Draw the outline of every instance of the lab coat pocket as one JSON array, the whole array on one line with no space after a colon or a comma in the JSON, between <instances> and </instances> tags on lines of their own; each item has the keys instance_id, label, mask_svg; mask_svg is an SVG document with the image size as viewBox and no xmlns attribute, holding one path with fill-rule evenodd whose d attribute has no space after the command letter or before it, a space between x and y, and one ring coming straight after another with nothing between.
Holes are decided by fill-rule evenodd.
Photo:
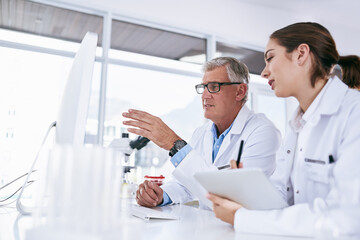
<instances>
[{"instance_id":1,"label":"lab coat pocket","mask_svg":"<svg viewBox=\"0 0 360 240\"><path fill-rule=\"evenodd\" d=\"M329 175L332 165L328 164L325 163L325 161L319 160L314 160L306 158L305 159L305 167L307 175L308 180L319 182L326 184L330 183L329 182Z\"/></svg>"},{"instance_id":2,"label":"lab coat pocket","mask_svg":"<svg viewBox=\"0 0 360 240\"><path fill-rule=\"evenodd\" d=\"M305 162L305 168L307 176L307 191L308 197L311 201L317 197L326 197L328 193L330 188L329 185L329 176L332 166L332 165L324 163L314 162Z\"/></svg>"}]
</instances>

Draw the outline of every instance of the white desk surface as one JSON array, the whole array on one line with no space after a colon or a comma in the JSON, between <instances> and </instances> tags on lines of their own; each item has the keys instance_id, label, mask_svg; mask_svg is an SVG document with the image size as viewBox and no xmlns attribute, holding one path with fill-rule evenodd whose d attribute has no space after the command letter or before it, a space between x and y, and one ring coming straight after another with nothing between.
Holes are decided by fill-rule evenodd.
<instances>
[{"instance_id":1,"label":"white desk surface","mask_svg":"<svg viewBox=\"0 0 360 240\"><path fill-rule=\"evenodd\" d=\"M120 219L119 230L121 233L121 239L147 240L152 239L180 240L203 239L209 240L214 239L226 240L229 239L254 240L293 240L310 239L308 238L296 238L275 236L255 235L247 235L234 232L234 230L232 226L216 218L213 212L196 208L191 206L179 205L165 206L168 210L179 214L181 220L144 220L130 215L129 209L130 203L127 199L127 202L123 203ZM4 207L0 208L0 240L21 240L25 239L26 230L33 228L33 218L30 216L20 216L14 206L10 207Z\"/></svg>"}]
</instances>

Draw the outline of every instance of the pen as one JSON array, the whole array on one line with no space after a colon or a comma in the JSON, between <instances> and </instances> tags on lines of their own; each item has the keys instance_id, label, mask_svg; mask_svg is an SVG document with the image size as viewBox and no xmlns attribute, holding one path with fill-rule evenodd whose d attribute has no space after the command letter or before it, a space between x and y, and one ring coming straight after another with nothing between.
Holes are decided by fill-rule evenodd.
<instances>
[{"instance_id":1,"label":"pen","mask_svg":"<svg viewBox=\"0 0 360 240\"><path fill-rule=\"evenodd\" d=\"M243 148L244 140L241 140L240 147L237 160L236 163L237 167L239 167L241 157Z\"/></svg>"},{"instance_id":2,"label":"pen","mask_svg":"<svg viewBox=\"0 0 360 240\"><path fill-rule=\"evenodd\" d=\"M331 164L335 162L333 157L330 153L329 158L329 164Z\"/></svg>"}]
</instances>

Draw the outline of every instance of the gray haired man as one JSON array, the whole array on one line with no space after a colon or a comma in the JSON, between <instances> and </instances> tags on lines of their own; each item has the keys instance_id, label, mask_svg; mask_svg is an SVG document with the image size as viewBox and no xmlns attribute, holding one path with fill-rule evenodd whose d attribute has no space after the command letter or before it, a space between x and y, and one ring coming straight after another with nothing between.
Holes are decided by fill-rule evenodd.
<instances>
[{"instance_id":1,"label":"gray haired man","mask_svg":"<svg viewBox=\"0 0 360 240\"><path fill-rule=\"evenodd\" d=\"M197 93L202 95L202 102L204 117L210 120L202 126L196 129L188 143L182 139L164 123L161 119L146 112L131 109L122 116L131 119L122 122L126 125L131 126L128 131L148 138L160 147L169 151L170 159L175 168L173 175L175 177L160 187L147 181L139 185L136 195L137 203L142 206L151 207L173 203L184 203L200 198L200 205L210 207L204 198L205 193L198 190L197 183L193 176L194 172L220 168L228 164L232 158L236 160L241 139L244 141L242 160L244 168L251 167L261 168L267 176L271 175L275 168L275 154L280 145L281 135L271 121L266 118L264 114L256 114L249 110L245 105L247 99L249 76L248 69L245 64L234 58L228 57L219 57L204 63L202 83L195 86Z\"/></svg>"}]
</instances>

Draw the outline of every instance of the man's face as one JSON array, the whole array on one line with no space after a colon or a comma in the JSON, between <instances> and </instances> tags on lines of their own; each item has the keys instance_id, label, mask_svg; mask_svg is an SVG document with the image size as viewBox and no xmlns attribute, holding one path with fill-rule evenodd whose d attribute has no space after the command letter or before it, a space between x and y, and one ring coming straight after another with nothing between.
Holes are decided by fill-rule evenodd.
<instances>
[{"instance_id":1,"label":"man's face","mask_svg":"<svg viewBox=\"0 0 360 240\"><path fill-rule=\"evenodd\" d=\"M239 85L222 85L219 92L211 93L205 87L202 97L202 103L204 111L204 117L213 121L217 125L229 121L229 119L233 117L236 105L240 103L236 99L237 92ZM204 74L202 81L203 84L206 84L210 82L229 82L227 71L225 66L214 69Z\"/></svg>"}]
</instances>

